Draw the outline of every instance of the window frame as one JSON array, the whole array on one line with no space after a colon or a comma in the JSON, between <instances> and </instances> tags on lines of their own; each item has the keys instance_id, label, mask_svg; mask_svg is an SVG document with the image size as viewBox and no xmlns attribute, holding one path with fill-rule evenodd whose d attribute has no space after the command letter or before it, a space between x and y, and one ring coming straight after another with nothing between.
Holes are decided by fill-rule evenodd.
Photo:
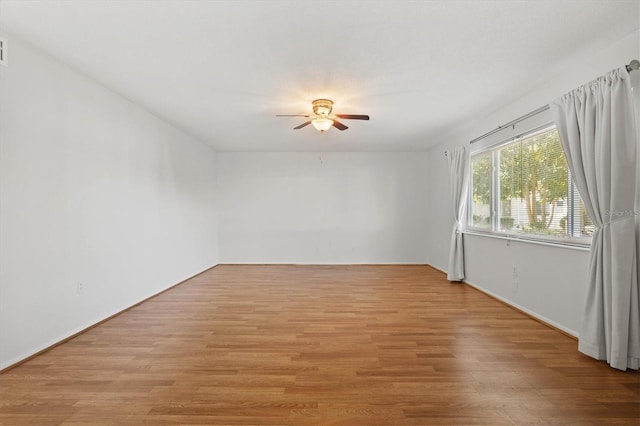
<instances>
[{"instance_id":1,"label":"window frame","mask_svg":"<svg viewBox=\"0 0 640 426\"><path fill-rule=\"evenodd\" d=\"M469 158L469 171L465 228L464 232L477 235L486 235L492 237L571 247L585 248L591 246L592 236L579 237L571 235L562 236L544 235L514 232L509 231L505 232L500 231L500 212L501 206L500 199L500 150L513 143L552 129L558 130L554 121L547 121L541 124L515 135L511 135L479 149L471 152ZM473 157L490 153L491 162L490 183L489 219L490 229L473 226ZM570 170L567 170L568 187L566 203L571 214L567 214L567 229L575 230L576 211L575 200L577 193Z\"/></svg>"}]
</instances>

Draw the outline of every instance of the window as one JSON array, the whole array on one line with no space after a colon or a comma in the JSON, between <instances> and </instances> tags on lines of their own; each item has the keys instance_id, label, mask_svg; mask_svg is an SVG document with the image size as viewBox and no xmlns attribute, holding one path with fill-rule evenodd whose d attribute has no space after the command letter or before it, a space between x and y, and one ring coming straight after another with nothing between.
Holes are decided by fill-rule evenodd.
<instances>
[{"instance_id":1,"label":"window","mask_svg":"<svg viewBox=\"0 0 640 426\"><path fill-rule=\"evenodd\" d=\"M537 239L562 241L571 243L588 244L594 227L585 211L583 203L573 183L555 125L547 125L471 156L471 169L469 211L469 229L474 230Z\"/></svg>"}]
</instances>

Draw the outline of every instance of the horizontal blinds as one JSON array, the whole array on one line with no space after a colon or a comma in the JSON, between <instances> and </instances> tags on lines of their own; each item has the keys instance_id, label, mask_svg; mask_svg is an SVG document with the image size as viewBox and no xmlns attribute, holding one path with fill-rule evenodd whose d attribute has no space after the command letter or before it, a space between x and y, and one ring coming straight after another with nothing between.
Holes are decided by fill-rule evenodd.
<instances>
[{"instance_id":1,"label":"horizontal blinds","mask_svg":"<svg viewBox=\"0 0 640 426\"><path fill-rule=\"evenodd\" d=\"M593 231L593 225L586 214L583 203L572 181L560 139L554 124L548 124L471 156L471 193L469 226L476 229L501 233L522 235L545 239L561 239L590 236Z\"/></svg>"},{"instance_id":2,"label":"horizontal blinds","mask_svg":"<svg viewBox=\"0 0 640 426\"><path fill-rule=\"evenodd\" d=\"M557 131L553 128L547 128L509 144L499 150L500 158L500 232L524 232L530 234L563 236L567 234L568 192L568 168Z\"/></svg>"}]
</instances>

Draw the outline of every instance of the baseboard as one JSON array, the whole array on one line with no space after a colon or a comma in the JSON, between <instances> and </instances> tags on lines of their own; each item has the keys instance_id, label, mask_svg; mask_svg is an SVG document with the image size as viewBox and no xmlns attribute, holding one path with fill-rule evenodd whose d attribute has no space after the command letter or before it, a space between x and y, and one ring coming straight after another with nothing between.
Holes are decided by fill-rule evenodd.
<instances>
[{"instance_id":1,"label":"baseboard","mask_svg":"<svg viewBox=\"0 0 640 426\"><path fill-rule=\"evenodd\" d=\"M576 340L578 339L578 332L575 331L563 326L552 320L513 302L481 287L463 280L464 284L469 286L518 311L526 315L548 327L556 330Z\"/></svg>"},{"instance_id":2,"label":"baseboard","mask_svg":"<svg viewBox=\"0 0 640 426\"><path fill-rule=\"evenodd\" d=\"M448 274L448 272L441 268L432 264L429 264L427 265L434 269L446 275Z\"/></svg>"},{"instance_id":3,"label":"baseboard","mask_svg":"<svg viewBox=\"0 0 640 426\"><path fill-rule=\"evenodd\" d=\"M462 284L466 285L484 294L517 311L546 326L576 340L578 339L578 332L575 331L561 325L554 321L515 303L510 300L470 282L463 280ZM433 265L428 265L439 271L447 276L447 272Z\"/></svg>"},{"instance_id":4,"label":"baseboard","mask_svg":"<svg viewBox=\"0 0 640 426\"><path fill-rule=\"evenodd\" d=\"M44 345L44 347L20 358L8 361L5 366L0 366L0 375L50 350L98 326L125 312L178 286L193 278L194 278L218 266L218 263L201 271L181 281L151 295L129 306L124 308L109 316L95 323L91 324L76 331L65 337L48 344Z\"/></svg>"},{"instance_id":5,"label":"baseboard","mask_svg":"<svg viewBox=\"0 0 640 426\"><path fill-rule=\"evenodd\" d=\"M271 265L280 265L303 266L401 266L405 265L410 266L431 266L424 262L384 262L378 263L364 262L360 263L348 262L311 262L313 263L301 262L298 263L294 262L241 262L225 261L218 264L221 265L245 265L258 266L262 265L266 266Z\"/></svg>"},{"instance_id":6,"label":"baseboard","mask_svg":"<svg viewBox=\"0 0 640 426\"><path fill-rule=\"evenodd\" d=\"M181 284L218 266L225 265L281 265L304 266L319 266L323 265L328 266L369 266L400 266L404 265L411 266L428 266L446 276L447 273L439 267L429 264L421 263L380 263L376 264L366 263L342 263L338 264L318 263L307 264L303 263L232 263L226 262L214 265L183 280L141 300L138 302L78 331L74 332L68 336L48 345L41 349L31 354L14 361L9 361L5 367L0 366L0 374L18 366L80 335L93 328ZM479 286L465 280L461 283L466 285L537 321L546 326L556 330L572 338L577 340L578 333L559 324L554 321L549 319Z\"/></svg>"}]
</instances>

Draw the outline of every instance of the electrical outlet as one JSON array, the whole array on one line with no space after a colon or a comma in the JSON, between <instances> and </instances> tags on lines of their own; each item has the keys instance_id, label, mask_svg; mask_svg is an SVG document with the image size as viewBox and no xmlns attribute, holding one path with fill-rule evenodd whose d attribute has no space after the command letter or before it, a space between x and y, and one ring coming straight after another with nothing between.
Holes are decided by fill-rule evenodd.
<instances>
[{"instance_id":1,"label":"electrical outlet","mask_svg":"<svg viewBox=\"0 0 640 426\"><path fill-rule=\"evenodd\" d=\"M78 282L77 285L77 294L79 294L83 293L84 289L84 284L82 282Z\"/></svg>"},{"instance_id":2,"label":"electrical outlet","mask_svg":"<svg viewBox=\"0 0 640 426\"><path fill-rule=\"evenodd\" d=\"M514 278L518 277L518 270L517 265L513 265L512 270L512 275Z\"/></svg>"}]
</instances>

